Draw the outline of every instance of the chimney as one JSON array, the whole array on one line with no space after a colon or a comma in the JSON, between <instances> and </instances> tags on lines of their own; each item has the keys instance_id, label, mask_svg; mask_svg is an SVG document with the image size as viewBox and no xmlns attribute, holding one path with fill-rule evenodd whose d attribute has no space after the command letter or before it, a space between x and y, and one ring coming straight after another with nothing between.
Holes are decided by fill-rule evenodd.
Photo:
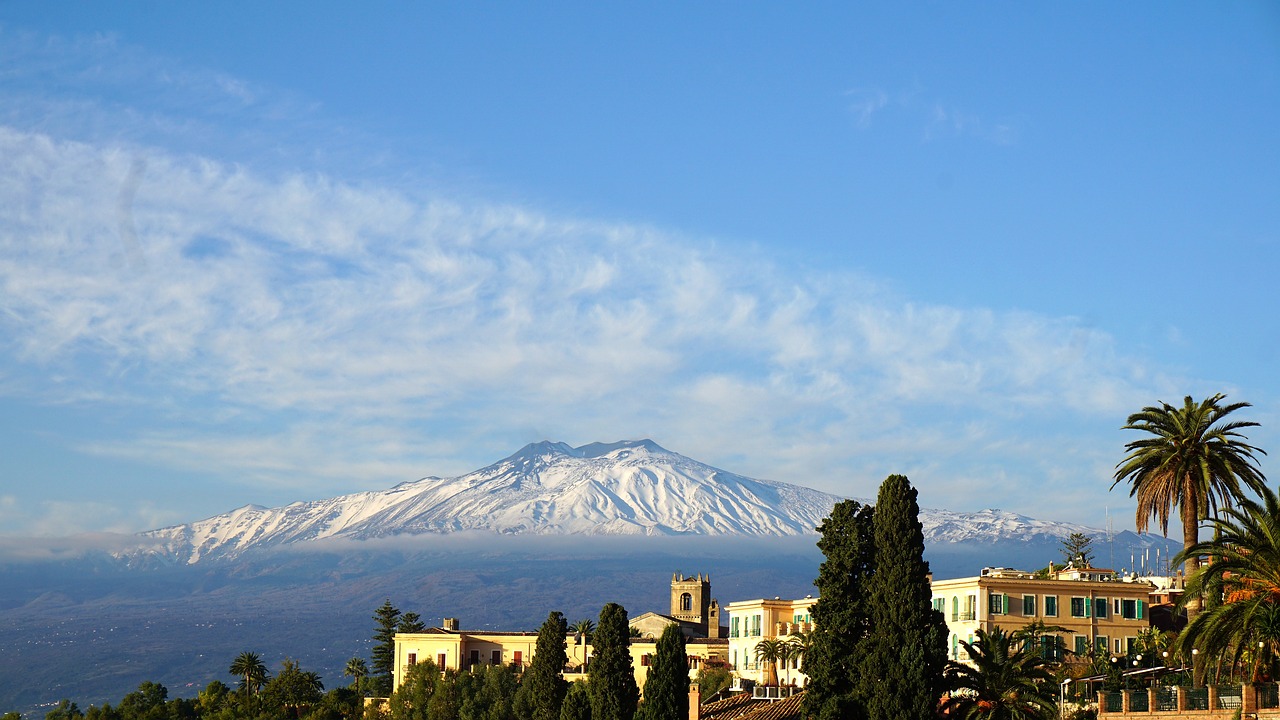
<instances>
[{"instance_id":1,"label":"chimney","mask_svg":"<svg viewBox=\"0 0 1280 720\"><path fill-rule=\"evenodd\" d=\"M700 720L700 689L698 683L695 682L690 684L689 695L689 711L688 720Z\"/></svg>"},{"instance_id":2,"label":"chimney","mask_svg":"<svg viewBox=\"0 0 1280 720\"><path fill-rule=\"evenodd\" d=\"M447 617L442 619L442 629L453 632L459 631L459 620L456 618L449 618Z\"/></svg>"}]
</instances>

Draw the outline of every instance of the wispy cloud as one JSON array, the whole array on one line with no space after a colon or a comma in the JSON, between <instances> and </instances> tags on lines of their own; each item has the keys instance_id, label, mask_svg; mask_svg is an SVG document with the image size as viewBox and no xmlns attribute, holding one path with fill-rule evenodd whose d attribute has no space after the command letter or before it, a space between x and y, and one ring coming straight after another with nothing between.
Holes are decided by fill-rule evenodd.
<instances>
[{"instance_id":1,"label":"wispy cloud","mask_svg":"<svg viewBox=\"0 0 1280 720\"><path fill-rule=\"evenodd\" d=\"M875 118L887 116L891 121L909 128L919 128L921 140L926 143L954 138L976 139L998 145L1015 145L1020 141L1021 123L1015 118L1004 118L993 120L954 102L930 95L925 88L917 83L911 87L892 93L877 87L861 87L844 91L848 110L860 131L872 128Z\"/></svg>"},{"instance_id":2,"label":"wispy cloud","mask_svg":"<svg viewBox=\"0 0 1280 720\"><path fill-rule=\"evenodd\" d=\"M383 485L427 472L458 471L532 427L569 441L653 435L680 450L704 458L737 457L758 474L858 494L831 475L863 466L874 473L887 458L956 478L998 464L983 449L1022 417L1068 412L1091 418L1117 417L1149 395L1154 370L1118 353L1111 338L1070 318L912 303L887 296L853 276L816 272L798 277L757 259L654 228L545 214L528 207L461 202L391 187L354 186L324 175L269 177L208 158L177 157L162 151L73 142L6 127L0 134L0 313L6 369L28 379L23 391L46 401L142 403L160 416L126 442L85 444L84 451L221 474L244 482L331 488ZM130 197L130 228L121 229L119 202ZM991 428L970 425L977 417L990 417Z\"/></svg>"}]
</instances>

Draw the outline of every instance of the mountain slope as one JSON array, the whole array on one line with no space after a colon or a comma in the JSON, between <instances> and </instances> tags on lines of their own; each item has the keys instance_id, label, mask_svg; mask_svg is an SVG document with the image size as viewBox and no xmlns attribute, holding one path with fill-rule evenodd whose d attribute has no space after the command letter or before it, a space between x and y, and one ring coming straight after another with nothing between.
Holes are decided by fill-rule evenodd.
<instances>
[{"instance_id":1,"label":"mountain slope","mask_svg":"<svg viewBox=\"0 0 1280 720\"><path fill-rule=\"evenodd\" d=\"M366 492L269 509L250 505L206 520L144 533L164 552L193 563L208 557L233 556L247 550L329 538L361 540L405 534L442 533L476 530L505 534L694 535L784 536L811 533L840 498L808 488L748 478L713 468L644 440L609 444L595 443L577 448L550 442L531 444L506 459L456 478L429 477L381 491Z\"/></svg>"},{"instance_id":2,"label":"mountain slope","mask_svg":"<svg viewBox=\"0 0 1280 720\"><path fill-rule=\"evenodd\" d=\"M205 520L143 533L147 556L192 563L211 558L232 558L250 551L330 539L356 540L474 531L504 535L723 536L750 537L811 535L841 497L798 486L748 478L703 464L646 440L574 447L554 442L535 443L494 464L456 478L429 477L390 488L273 508L248 506ZM1039 520L995 509L971 513L923 509L920 517L926 541L932 546L1013 542L1054 546L1074 531L1101 539L1105 532L1080 525ZM1122 555L1158 543L1154 537L1131 537L1124 540Z\"/></svg>"}]
</instances>

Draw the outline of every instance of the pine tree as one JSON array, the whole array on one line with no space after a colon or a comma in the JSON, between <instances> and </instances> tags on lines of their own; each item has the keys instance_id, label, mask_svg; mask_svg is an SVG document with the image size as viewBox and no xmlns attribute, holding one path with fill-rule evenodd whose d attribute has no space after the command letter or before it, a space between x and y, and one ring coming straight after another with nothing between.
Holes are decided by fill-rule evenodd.
<instances>
[{"instance_id":1,"label":"pine tree","mask_svg":"<svg viewBox=\"0 0 1280 720\"><path fill-rule=\"evenodd\" d=\"M626 609L615 603L608 603L602 609L592 643L593 656L590 665L588 686L591 698L592 720L632 720L636 712L639 692L635 679L630 652L630 633Z\"/></svg>"},{"instance_id":2,"label":"pine tree","mask_svg":"<svg viewBox=\"0 0 1280 720\"><path fill-rule=\"evenodd\" d=\"M567 662L566 639L568 632L568 623L560 612L552 611L540 629L533 658L523 676L516 701L519 714L535 720L559 720L568 684L563 678L561 673Z\"/></svg>"},{"instance_id":3,"label":"pine tree","mask_svg":"<svg viewBox=\"0 0 1280 720\"><path fill-rule=\"evenodd\" d=\"M866 717L865 707L855 693L857 674L856 658L860 655L860 645L868 632L870 622L866 586L874 569L873 508L850 499L836 504L829 517L817 528L821 535L818 546L825 556L815 583L819 591L819 599L812 609L814 630L809 639L809 646L802 659L802 670L809 678L803 703L803 716L829 720Z\"/></svg>"},{"instance_id":4,"label":"pine tree","mask_svg":"<svg viewBox=\"0 0 1280 720\"><path fill-rule=\"evenodd\" d=\"M860 673L856 695L864 700L870 720L922 720L935 716L942 689L942 676L946 661L946 625L941 614L932 608L927 563L923 560L924 542L916 491L905 476L891 474L880 487L873 518L874 570L866 586L865 596L870 602L870 629L859 654Z\"/></svg>"},{"instance_id":5,"label":"pine tree","mask_svg":"<svg viewBox=\"0 0 1280 720\"><path fill-rule=\"evenodd\" d=\"M419 614L414 612L405 612L400 616L397 627L397 633L423 633L426 629L426 625L421 619Z\"/></svg>"},{"instance_id":6,"label":"pine tree","mask_svg":"<svg viewBox=\"0 0 1280 720\"><path fill-rule=\"evenodd\" d=\"M374 695L386 697L392 689L395 658L395 638L401 613L388 599L375 612L373 618L376 622L376 630L373 636L374 645L371 651L372 665L372 673L371 678L374 682Z\"/></svg>"},{"instance_id":7,"label":"pine tree","mask_svg":"<svg viewBox=\"0 0 1280 720\"><path fill-rule=\"evenodd\" d=\"M643 717L647 720L665 720L669 718L688 718L689 686L688 665L685 637L679 625L673 623L665 628L656 644L655 655L647 676L644 687Z\"/></svg>"}]
</instances>

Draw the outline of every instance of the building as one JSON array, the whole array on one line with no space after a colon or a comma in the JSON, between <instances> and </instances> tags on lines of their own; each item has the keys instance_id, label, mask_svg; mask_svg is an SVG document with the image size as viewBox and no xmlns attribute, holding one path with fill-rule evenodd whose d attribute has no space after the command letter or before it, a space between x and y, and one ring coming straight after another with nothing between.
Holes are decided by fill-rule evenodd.
<instances>
[{"instance_id":1,"label":"building","mask_svg":"<svg viewBox=\"0 0 1280 720\"><path fill-rule=\"evenodd\" d=\"M711 597L710 577L699 574L695 577L685 577L679 573L674 573L671 581L669 614L648 612L630 619L630 624L643 638L658 638L665 627L673 623L679 624L686 638L725 638L727 633L727 627L722 626L720 608L717 600Z\"/></svg>"},{"instance_id":2,"label":"building","mask_svg":"<svg viewBox=\"0 0 1280 720\"><path fill-rule=\"evenodd\" d=\"M988 631L998 627L1008 632L1018 631L1036 620L1063 630L1047 634L1042 641L1042 652L1047 659L1069 661L1088 654L1095 649L1115 655L1129 655L1141 630L1149 627L1149 595L1154 588L1150 583L1135 579L1120 579L1109 569L1068 567L1043 578L1008 568L984 568L979 576L932 582L933 608L943 613L948 626L948 655L952 660L965 661L969 658L960 641L972 642L978 629Z\"/></svg>"},{"instance_id":3,"label":"building","mask_svg":"<svg viewBox=\"0 0 1280 720\"><path fill-rule=\"evenodd\" d=\"M811 609L818 599L811 597L795 600L759 599L730 603L726 608L729 620L728 631L728 661L737 678L759 684L773 682L770 672L772 663L759 661L757 647L763 640L777 640L788 641L795 634L812 632ZM777 682L788 684L793 681L801 687L807 682L807 676L800 672L800 659L796 657L784 662L776 662Z\"/></svg>"}]
</instances>

